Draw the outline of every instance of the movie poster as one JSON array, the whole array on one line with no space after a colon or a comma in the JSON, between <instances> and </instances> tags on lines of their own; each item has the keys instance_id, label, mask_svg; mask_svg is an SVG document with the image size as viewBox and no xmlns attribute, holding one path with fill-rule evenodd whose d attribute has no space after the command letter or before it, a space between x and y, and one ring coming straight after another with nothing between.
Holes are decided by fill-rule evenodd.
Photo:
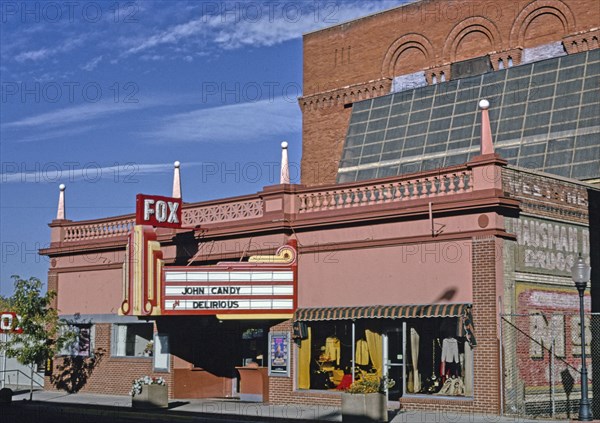
<instances>
[{"instance_id":1,"label":"movie poster","mask_svg":"<svg viewBox=\"0 0 600 423\"><path fill-rule=\"evenodd\" d=\"M269 360L269 376L290 376L290 371L289 365L290 361L290 339L288 333L270 333L269 338L270 353Z\"/></svg>"}]
</instances>

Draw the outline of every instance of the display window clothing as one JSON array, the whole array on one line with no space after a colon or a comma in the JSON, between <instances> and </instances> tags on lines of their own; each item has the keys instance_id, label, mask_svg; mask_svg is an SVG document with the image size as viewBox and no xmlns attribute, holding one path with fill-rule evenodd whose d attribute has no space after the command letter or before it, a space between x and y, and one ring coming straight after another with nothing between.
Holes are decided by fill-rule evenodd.
<instances>
[{"instance_id":1,"label":"display window clothing","mask_svg":"<svg viewBox=\"0 0 600 423\"><path fill-rule=\"evenodd\" d=\"M325 350L324 354L329 360L327 361L335 361L339 367L340 361L340 340L336 337L327 337L325 344Z\"/></svg>"},{"instance_id":2,"label":"display window clothing","mask_svg":"<svg viewBox=\"0 0 600 423\"><path fill-rule=\"evenodd\" d=\"M379 321L373 322L330 321L328 322L314 322L307 324L308 339L302 340L298 348L298 388L316 390L344 390L363 372L382 374L383 368L382 335ZM356 324L355 331L352 327Z\"/></svg>"},{"instance_id":3,"label":"display window clothing","mask_svg":"<svg viewBox=\"0 0 600 423\"><path fill-rule=\"evenodd\" d=\"M367 341L364 339L359 339L356 343L355 349L356 353L355 364L365 366L369 364L369 350Z\"/></svg>"},{"instance_id":4,"label":"display window clothing","mask_svg":"<svg viewBox=\"0 0 600 423\"><path fill-rule=\"evenodd\" d=\"M459 358L458 341L454 338L445 338L442 344L442 348L441 361L448 363L459 363Z\"/></svg>"},{"instance_id":5,"label":"display window clothing","mask_svg":"<svg viewBox=\"0 0 600 423\"><path fill-rule=\"evenodd\" d=\"M449 318L413 319L406 323L410 329L410 334L407 338L406 354L407 378L407 393L412 394L451 396L471 396L473 392L473 374L472 370L473 362L471 347L462 326L462 322L459 318L447 317Z\"/></svg>"},{"instance_id":6,"label":"display window clothing","mask_svg":"<svg viewBox=\"0 0 600 423\"><path fill-rule=\"evenodd\" d=\"M473 353L462 326L461 316L441 317L396 319L367 319L306 322L306 339L301 340L298 350L298 388L314 390L344 390L365 372L388 377L399 387L395 392L389 391L389 395L397 397L407 394L434 395L449 397L473 396ZM394 365L403 367L399 373Z\"/></svg>"}]
</instances>

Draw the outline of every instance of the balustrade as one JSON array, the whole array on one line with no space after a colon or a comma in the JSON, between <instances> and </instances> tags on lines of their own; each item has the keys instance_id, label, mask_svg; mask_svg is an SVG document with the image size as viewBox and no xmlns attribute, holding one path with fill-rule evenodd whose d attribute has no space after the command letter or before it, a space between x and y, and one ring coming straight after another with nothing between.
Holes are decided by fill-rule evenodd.
<instances>
[{"instance_id":1,"label":"balustrade","mask_svg":"<svg viewBox=\"0 0 600 423\"><path fill-rule=\"evenodd\" d=\"M339 188L330 190L308 192L298 194L299 204L299 212L302 213L373 205L417 199L437 197L473 191L471 170L462 170L438 175L430 175L422 177L374 184L367 182L362 186L345 188L341 184Z\"/></svg>"}]
</instances>

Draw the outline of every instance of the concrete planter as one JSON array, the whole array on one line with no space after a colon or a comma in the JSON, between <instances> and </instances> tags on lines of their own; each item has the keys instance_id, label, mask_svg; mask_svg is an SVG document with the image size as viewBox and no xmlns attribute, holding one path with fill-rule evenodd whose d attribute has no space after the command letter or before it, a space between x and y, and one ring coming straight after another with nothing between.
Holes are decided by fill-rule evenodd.
<instances>
[{"instance_id":1,"label":"concrete planter","mask_svg":"<svg viewBox=\"0 0 600 423\"><path fill-rule=\"evenodd\" d=\"M385 394L380 393L358 394L342 393L342 419L344 423L388 422L387 406L387 402Z\"/></svg>"},{"instance_id":2,"label":"concrete planter","mask_svg":"<svg viewBox=\"0 0 600 423\"><path fill-rule=\"evenodd\" d=\"M132 408L168 408L168 390L166 385L142 385L142 392L138 395L132 397Z\"/></svg>"}]
</instances>

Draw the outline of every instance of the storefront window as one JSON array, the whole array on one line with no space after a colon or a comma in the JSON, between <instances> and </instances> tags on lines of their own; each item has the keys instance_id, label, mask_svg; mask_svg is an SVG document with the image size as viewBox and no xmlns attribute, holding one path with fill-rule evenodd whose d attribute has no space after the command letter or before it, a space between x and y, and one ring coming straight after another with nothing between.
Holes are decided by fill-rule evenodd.
<instances>
[{"instance_id":1,"label":"storefront window","mask_svg":"<svg viewBox=\"0 0 600 423\"><path fill-rule=\"evenodd\" d=\"M369 328L362 324L356 324L354 338L352 330L352 322L345 321L325 322L313 322L306 327L306 338L300 341L298 364L298 389L330 390L346 390L352 382L353 373L356 380L366 373L376 373L381 375L383 370L382 355L382 337L378 326ZM356 357L353 360L353 349Z\"/></svg>"},{"instance_id":2,"label":"storefront window","mask_svg":"<svg viewBox=\"0 0 600 423\"><path fill-rule=\"evenodd\" d=\"M153 323L134 323L132 324L117 324L113 326L112 356L131 357L152 357L154 348L153 335Z\"/></svg>"},{"instance_id":3,"label":"storefront window","mask_svg":"<svg viewBox=\"0 0 600 423\"><path fill-rule=\"evenodd\" d=\"M460 317L427 317L403 319L358 319L354 321L330 321L296 322L294 330L294 339L298 346L297 354L297 388L316 390L345 390L354 380L361 379L367 372L387 377L388 398L393 401L406 394L464 397L473 395L473 350L468 340Z\"/></svg>"},{"instance_id":4,"label":"storefront window","mask_svg":"<svg viewBox=\"0 0 600 423\"><path fill-rule=\"evenodd\" d=\"M352 356L352 336L350 323L345 322L315 322L309 325L310 335L309 343L305 342L301 346L302 351L300 355L299 366L299 374L303 375L302 386L298 387L305 389L334 389L340 385L345 374L351 374Z\"/></svg>"},{"instance_id":5,"label":"storefront window","mask_svg":"<svg viewBox=\"0 0 600 423\"><path fill-rule=\"evenodd\" d=\"M472 396L472 383L473 355L471 346L464 335L461 323L459 318L428 318L426 319L412 319L407 322L406 347L406 393L411 394L418 394L448 396Z\"/></svg>"}]
</instances>

